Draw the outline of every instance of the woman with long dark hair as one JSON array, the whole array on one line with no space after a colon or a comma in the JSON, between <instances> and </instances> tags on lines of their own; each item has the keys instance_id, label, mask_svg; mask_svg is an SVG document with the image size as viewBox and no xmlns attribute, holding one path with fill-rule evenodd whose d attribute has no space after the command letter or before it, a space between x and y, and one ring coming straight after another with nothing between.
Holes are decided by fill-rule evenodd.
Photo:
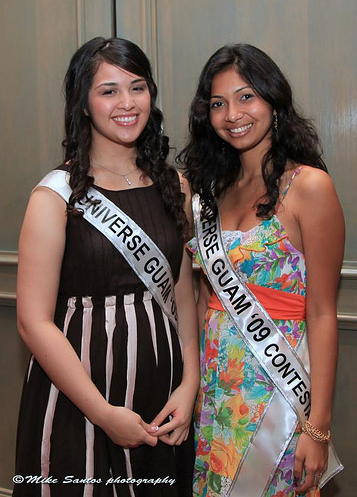
<instances>
[{"instance_id":1,"label":"woman with long dark hair","mask_svg":"<svg viewBox=\"0 0 357 497\"><path fill-rule=\"evenodd\" d=\"M66 101L65 118L65 162L45 177L32 193L20 237L18 283L18 330L32 353L24 387L19 418L16 471L24 480L15 480L14 496L192 496L193 449L190 422L198 384L198 351L190 258L182 249L188 225L185 210L189 197L189 189L173 168L167 165L168 141L162 130L162 113L156 106L157 91L147 57L134 43L122 39L97 37L84 44L73 56L65 80Z\"/></svg>"},{"instance_id":2,"label":"woman with long dark hair","mask_svg":"<svg viewBox=\"0 0 357 497\"><path fill-rule=\"evenodd\" d=\"M255 497L262 496L287 497L306 492L310 497L319 495L318 488L342 468L329 445L332 401L337 355L336 294L344 248L344 221L337 195L322 159L318 137L314 128L294 107L290 85L278 67L264 52L250 45L238 44L220 48L204 66L191 107L189 143L180 156L193 190L196 237L188 243L202 269L198 307L201 336L201 385L195 418L197 449L194 482L194 495Z\"/></svg>"}]
</instances>

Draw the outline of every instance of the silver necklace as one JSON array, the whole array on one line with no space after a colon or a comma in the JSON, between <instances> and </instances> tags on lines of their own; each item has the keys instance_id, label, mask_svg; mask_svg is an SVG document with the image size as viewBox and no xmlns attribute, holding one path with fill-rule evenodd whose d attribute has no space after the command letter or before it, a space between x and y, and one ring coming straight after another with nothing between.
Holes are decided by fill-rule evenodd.
<instances>
[{"instance_id":1,"label":"silver necklace","mask_svg":"<svg viewBox=\"0 0 357 497\"><path fill-rule=\"evenodd\" d=\"M91 161L91 163L110 172L112 172L111 173L124 178L129 186L133 185L132 184L128 177L131 174L138 169L136 167L127 173L123 174L118 173L98 163L94 161Z\"/></svg>"}]
</instances>

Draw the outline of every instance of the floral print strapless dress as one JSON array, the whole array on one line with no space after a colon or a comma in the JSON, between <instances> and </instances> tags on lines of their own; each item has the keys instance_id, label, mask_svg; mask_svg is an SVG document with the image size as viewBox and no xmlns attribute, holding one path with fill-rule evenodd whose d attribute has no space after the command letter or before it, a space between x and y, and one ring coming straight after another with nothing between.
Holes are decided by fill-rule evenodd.
<instances>
[{"instance_id":1,"label":"floral print strapless dress","mask_svg":"<svg viewBox=\"0 0 357 497\"><path fill-rule=\"evenodd\" d=\"M194 497L220 497L228 495L240 463L244 457L274 389L272 383L253 355L239 336L227 316L226 312L209 308L207 312L201 339L200 352L201 384L195 414L196 442L196 455L194 485ZM246 232L236 231L223 231L223 243L233 265L245 282L268 288L305 296L306 292L306 277L304 255L292 246L286 233L277 216L273 216ZM293 476L294 454L299 432L296 431L288 447L280 461L265 494L266 497L295 497ZM294 349L304 334L306 326L305 320L290 320L273 320ZM201 265L195 237L188 244L189 249L194 253L196 262ZM318 497L320 494L318 489L305 493L306 497Z\"/></svg>"}]
</instances>

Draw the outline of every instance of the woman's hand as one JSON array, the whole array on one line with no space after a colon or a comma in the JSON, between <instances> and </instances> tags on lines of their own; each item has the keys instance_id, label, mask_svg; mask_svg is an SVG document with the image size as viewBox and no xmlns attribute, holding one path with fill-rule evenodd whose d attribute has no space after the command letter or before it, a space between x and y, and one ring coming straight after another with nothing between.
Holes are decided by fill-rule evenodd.
<instances>
[{"instance_id":1,"label":"woman's hand","mask_svg":"<svg viewBox=\"0 0 357 497\"><path fill-rule=\"evenodd\" d=\"M311 437L304 433L302 433L299 438L295 452L294 479L299 483L295 490L296 494L305 492L314 487L316 487L322 475L327 470L328 456L328 444L314 441ZM305 480L302 482L303 475L305 472Z\"/></svg>"},{"instance_id":2,"label":"woman's hand","mask_svg":"<svg viewBox=\"0 0 357 497\"><path fill-rule=\"evenodd\" d=\"M105 432L114 443L126 448L133 448L143 444L147 444L152 446L156 446L158 438L149 434L158 430L157 428L153 428L142 420L142 418L136 413L127 408L113 406L108 404L108 405L103 417L103 421L97 423Z\"/></svg>"},{"instance_id":3,"label":"woman's hand","mask_svg":"<svg viewBox=\"0 0 357 497\"><path fill-rule=\"evenodd\" d=\"M188 438L193 408L196 396L197 389L187 385L181 384L172 394L162 410L151 423L151 427L157 430L155 436L160 438L160 440L169 445L179 445ZM171 420L162 425L162 424L168 417ZM159 429L155 428L155 425L159 426Z\"/></svg>"}]
</instances>

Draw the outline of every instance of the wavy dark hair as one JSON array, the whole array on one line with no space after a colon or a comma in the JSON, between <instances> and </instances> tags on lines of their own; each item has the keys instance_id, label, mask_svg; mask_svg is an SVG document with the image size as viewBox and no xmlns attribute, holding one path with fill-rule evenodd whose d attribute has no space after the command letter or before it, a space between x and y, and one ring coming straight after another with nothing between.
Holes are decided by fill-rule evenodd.
<instances>
[{"instance_id":1,"label":"wavy dark hair","mask_svg":"<svg viewBox=\"0 0 357 497\"><path fill-rule=\"evenodd\" d=\"M293 104L292 91L287 80L273 60L261 50L248 44L235 44L222 47L212 55L205 65L200 76L198 87L190 108L189 127L190 134L188 144L179 155L177 160L186 170L184 174L188 179L194 192L200 193L203 210L203 216L212 217L217 214L217 205L216 201L239 176L241 169L239 151L223 141L215 132L210 122L210 103L212 81L216 74L233 67L241 77L268 103L277 114L278 130L273 130L271 146L262 162L262 174L266 188L266 195L257 201L257 217L268 218L274 214L279 195L280 182L288 161L305 164L328 171L321 157L322 152L318 136L311 122L300 115Z\"/></svg>"},{"instance_id":2,"label":"wavy dark hair","mask_svg":"<svg viewBox=\"0 0 357 497\"><path fill-rule=\"evenodd\" d=\"M183 207L185 196L181 192L180 183L175 169L167 165L166 161L169 150L169 141L162 131L163 115L156 105L157 88L153 80L150 62L142 50L132 42L124 39L96 37L86 43L73 55L65 77L65 138L62 143L65 150L64 164L69 165L70 178L69 183L72 189L72 194L67 208L68 214L78 215L78 210L74 206L76 202L90 202L87 196L88 189L93 185L94 179L89 173L90 166L91 132L91 120L85 111L88 106L88 94L99 65L104 61L144 78L147 84L151 98L151 109L147 125L137 139L136 147L137 151L136 164L139 169L152 180L161 193L166 210L174 218L181 234L187 225L187 221Z\"/></svg>"}]
</instances>

